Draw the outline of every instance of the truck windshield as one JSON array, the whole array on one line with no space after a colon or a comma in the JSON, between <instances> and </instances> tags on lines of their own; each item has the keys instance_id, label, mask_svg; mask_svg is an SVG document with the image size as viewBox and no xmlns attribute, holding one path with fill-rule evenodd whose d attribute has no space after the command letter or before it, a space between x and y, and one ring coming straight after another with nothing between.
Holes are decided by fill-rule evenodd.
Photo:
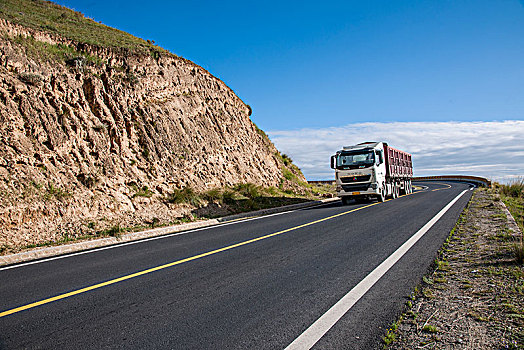
<instances>
[{"instance_id":1,"label":"truck windshield","mask_svg":"<svg viewBox=\"0 0 524 350\"><path fill-rule=\"evenodd\" d=\"M348 169L363 168L368 167L374 164L375 160L374 152L371 150L362 150L358 151L345 151L340 153L337 158L337 169Z\"/></svg>"}]
</instances>

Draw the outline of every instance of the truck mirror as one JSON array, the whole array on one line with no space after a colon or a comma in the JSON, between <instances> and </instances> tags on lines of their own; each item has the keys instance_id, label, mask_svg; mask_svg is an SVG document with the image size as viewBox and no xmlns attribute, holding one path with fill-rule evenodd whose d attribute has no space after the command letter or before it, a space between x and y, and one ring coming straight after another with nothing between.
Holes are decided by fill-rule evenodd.
<instances>
[{"instance_id":1,"label":"truck mirror","mask_svg":"<svg viewBox=\"0 0 524 350\"><path fill-rule=\"evenodd\" d=\"M331 157L331 168L334 169L336 168L336 156L334 155L332 156Z\"/></svg>"}]
</instances>

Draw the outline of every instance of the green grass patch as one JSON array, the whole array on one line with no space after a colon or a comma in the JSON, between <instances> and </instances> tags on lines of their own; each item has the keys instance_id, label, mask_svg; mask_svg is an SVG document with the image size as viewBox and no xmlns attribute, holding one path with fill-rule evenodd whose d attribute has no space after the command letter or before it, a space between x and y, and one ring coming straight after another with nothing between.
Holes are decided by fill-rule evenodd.
<instances>
[{"instance_id":1,"label":"green grass patch","mask_svg":"<svg viewBox=\"0 0 524 350\"><path fill-rule=\"evenodd\" d=\"M286 179L290 181L297 182L298 180L298 179L295 174L294 174L289 170L286 168L284 168L282 169L283 177Z\"/></svg>"},{"instance_id":2,"label":"green grass patch","mask_svg":"<svg viewBox=\"0 0 524 350\"><path fill-rule=\"evenodd\" d=\"M49 183L44 194L43 195L44 199L49 200L54 198L60 201L66 200L72 196L71 193L70 193L65 190L58 187L52 183Z\"/></svg>"},{"instance_id":3,"label":"green grass patch","mask_svg":"<svg viewBox=\"0 0 524 350\"><path fill-rule=\"evenodd\" d=\"M524 264L524 240L523 236L524 232L524 178L507 185L501 184L495 184L495 188L500 195L501 199L504 203L514 218L521 232L518 242L513 245L513 250L515 261L519 264Z\"/></svg>"},{"instance_id":4,"label":"green grass patch","mask_svg":"<svg viewBox=\"0 0 524 350\"><path fill-rule=\"evenodd\" d=\"M76 60L83 63L81 65L94 66L100 66L104 63L101 58L94 56L82 51L79 51L75 48L62 44L51 44L37 40L32 37L27 37L21 35L11 38L7 38L14 43L20 45L24 49L27 56L30 57L53 62L67 62L73 65L77 64L71 60ZM21 76L22 80L27 78Z\"/></svg>"},{"instance_id":5,"label":"green grass patch","mask_svg":"<svg viewBox=\"0 0 524 350\"><path fill-rule=\"evenodd\" d=\"M162 52L167 52L152 42L141 39L119 30L109 27L90 18L86 18L83 14L53 3L48 1L36 0L2 0L0 3L0 17L5 19L13 23L26 27L59 35L68 39L81 43L104 47L123 48L138 52L154 52L158 55Z\"/></svg>"},{"instance_id":6,"label":"green grass patch","mask_svg":"<svg viewBox=\"0 0 524 350\"><path fill-rule=\"evenodd\" d=\"M449 271L449 262L441 260L437 260L437 269L440 271L445 271L443 272Z\"/></svg>"},{"instance_id":7,"label":"green grass patch","mask_svg":"<svg viewBox=\"0 0 524 350\"><path fill-rule=\"evenodd\" d=\"M439 331L440 330L436 327L431 325L426 325L422 328L422 332L423 331L427 333L438 333Z\"/></svg>"},{"instance_id":8,"label":"green grass patch","mask_svg":"<svg viewBox=\"0 0 524 350\"><path fill-rule=\"evenodd\" d=\"M198 207L202 204L202 195L198 193L189 186L182 189L176 189L167 196L166 200L168 203L181 204L189 204Z\"/></svg>"},{"instance_id":9,"label":"green grass patch","mask_svg":"<svg viewBox=\"0 0 524 350\"><path fill-rule=\"evenodd\" d=\"M396 339L396 334L394 331L388 330L385 337L383 339L384 342L386 346L387 346L393 343Z\"/></svg>"},{"instance_id":10,"label":"green grass patch","mask_svg":"<svg viewBox=\"0 0 524 350\"><path fill-rule=\"evenodd\" d=\"M144 197L148 198L152 197L153 193L148 187L149 186L144 186L140 187L135 183L133 182L128 186L136 193L132 196L135 197Z\"/></svg>"},{"instance_id":11,"label":"green grass patch","mask_svg":"<svg viewBox=\"0 0 524 350\"><path fill-rule=\"evenodd\" d=\"M239 184L237 185L233 188L237 193L250 199L254 199L262 196L262 189L258 186L254 184L250 183L242 183L244 184Z\"/></svg>"},{"instance_id":12,"label":"green grass patch","mask_svg":"<svg viewBox=\"0 0 524 350\"><path fill-rule=\"evenodd\" d=\"M97 232L98 235L103 236L109 236L119 238L121 237L122 233L126 231L126 230L119 225L115 225L108 229Z\"/></svg>"}]
</instances>

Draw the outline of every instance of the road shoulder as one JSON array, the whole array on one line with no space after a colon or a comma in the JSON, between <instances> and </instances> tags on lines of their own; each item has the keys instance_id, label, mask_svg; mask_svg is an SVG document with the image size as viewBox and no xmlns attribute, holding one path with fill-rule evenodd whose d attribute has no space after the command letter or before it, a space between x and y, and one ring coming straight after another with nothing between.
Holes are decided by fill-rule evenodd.
<instances>
[{"instance_id":1,"label":"road shoulder","mask_svg":"<svg viewBox=\"0 0 524 350\"><path fill-rule=\"evenodd\" d=\"M425 276L406 304L405 312L393 324L385 336L386 349L524 349L524 267L516 262L513 245L521 238L522 234L502 202L489 190L477 189L440 252L433 272Z\"/></svg>"}]
</instances>

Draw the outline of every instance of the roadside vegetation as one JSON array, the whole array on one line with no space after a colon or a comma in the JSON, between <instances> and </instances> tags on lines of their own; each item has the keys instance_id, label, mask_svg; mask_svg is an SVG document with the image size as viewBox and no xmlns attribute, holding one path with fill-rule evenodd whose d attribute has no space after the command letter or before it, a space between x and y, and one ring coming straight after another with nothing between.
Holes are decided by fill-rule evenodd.
<instances>
[{"instance_id":1,"label":"roadside vegetation","mask_svg":"<svg viewBox=\"0 0 524 350\"><path fill-rule=\"evenodd\" d=\"M405 304L404 311L386 332L383 340L385 349L524 349L524 266L521 255L522 245L522 221L523 185L522 181L508 185L495 184L492 189L478 188L439 252L432 269L415 289ZM507 215L501 200L505 203L519 224L520 230Z\"/></svg>"},{"instance_id":2,"label":"roadside vegetation","mask_svg":"<svg viewBox=\"0 0 524 350\"><path fill-rule=\"evenodd\" d=\"M514 218L521 231L520 241L514 244L514 249L515 255L517 260L520 264L524 264L524 241L523 237L524 233L524 179L520 179L508 184L496 184L495 187L500 195L501 199L504 203Z\"/></svg>"},{"instance_id":3,"label":"roadside vegetation","mask_svg":"<svg viewBox=\"0 0 524 350\"><path fill-rule=\"evenodd\" d=\"M172 203L192 206L196 208L194 212L204 212L206 208L213 207L222 207L227 213L229 215L250 211L270 208L299 203L307 201L330 197L332 192L331 186L323 185L315 185L305 184L302 193L297 193L290 190L285 190L275 187L264 187L249 183L243 183L231 187L217 188L202 192L198 192L190 187L175 190L165 197L166 203ZM213 215L212 210L211 213L203 216L208 218L220 216L221 215Z\"/></svg>"}]
</instances>

